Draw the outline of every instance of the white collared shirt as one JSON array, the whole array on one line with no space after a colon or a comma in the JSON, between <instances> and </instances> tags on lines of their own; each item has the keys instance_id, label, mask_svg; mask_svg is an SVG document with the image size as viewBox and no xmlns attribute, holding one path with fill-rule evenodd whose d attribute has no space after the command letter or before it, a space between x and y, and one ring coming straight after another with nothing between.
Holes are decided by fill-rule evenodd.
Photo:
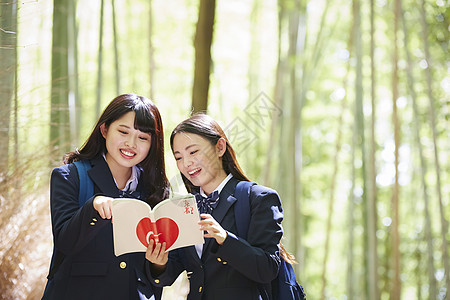
<instances>
[{"instance_id":1,"label":"white collared shirt","mask_svg":"<svg viewBox=\"0 0 450 300\"><path fill-rule=\"evenodd\" d=\"M213 192L217 190L219 195L223 188L233 176L231 173L227 175L227 176L221 183ZM200 186L200 193L202 196L206 197L209 195L206 195L206 194Z\"/></svg>"},{"instance_id":2,"label":"white collared shirt","mask_svg":"<svg viewBox=\"0 0 450 300\"><path fill-rule=\"evenodd\" d=\"M213 192L217 190L220 196L220 193L224 187L233 176L231 173L227 175L227 176L219 185ZM195 247L197 254L201 259L203 247L204 244L196 244ZM205 192L200 187L200 194L205 197L207 196Z\"/></svg>"},{"instance_id":3,"label":"white collared shirt","mask_svg":"<svg viewBox=\"0 0 450 300\"><path fill-rule=\"evenodd\" d=\"M122 190L130 193L136 191L138 185L138 181L140 176L141 171L139 167L135 165L132 168L132 173L125 186Z\"/></svg>"},{"instance_id":4,"label":"white collared shirt","mask_svg":"<svg viewBox=\"0 0 450 300\"><path fill-rule=\"evenodd\" d=\"M141 170L138 166L134 165L133 167L132 165L132 173L130 177L122 190L123 191L130 193L136 191L138 185L138 181L140 176ZM119 188L116 181L114 177L113 178L115 183L118 188ZM103 157L107 163L105 154L103 154Z\"/></svg>"}]
</instances>

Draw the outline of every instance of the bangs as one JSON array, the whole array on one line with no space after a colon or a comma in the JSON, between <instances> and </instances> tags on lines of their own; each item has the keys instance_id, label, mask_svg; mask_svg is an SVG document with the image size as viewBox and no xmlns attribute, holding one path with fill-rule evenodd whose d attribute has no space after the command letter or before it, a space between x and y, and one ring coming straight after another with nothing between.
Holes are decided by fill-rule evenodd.
<instances>
[{"instance_id":1,"label":"bangs","mask_svg":"<svg viewBox=\"0 0 450 300\"><path fill-rule=\"evenodd\" d=\"M155 122L153 113L151 111L149 106L141 102L141 103L135 106L133 110L135 114L134 128L141 131L146 133L150 133L154 134L155 132Z\"/></svg>"}]
</instances>

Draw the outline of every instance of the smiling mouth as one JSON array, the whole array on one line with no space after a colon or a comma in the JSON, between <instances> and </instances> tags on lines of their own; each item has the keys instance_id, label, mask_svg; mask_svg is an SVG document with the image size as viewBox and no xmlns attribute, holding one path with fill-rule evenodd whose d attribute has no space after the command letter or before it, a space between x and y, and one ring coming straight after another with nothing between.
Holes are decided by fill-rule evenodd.
<instances>
[{"instance_id":1,"label":"smiling mouth","mask_svg":"<svg viewBox=\"0 0 450 300\"><path fill-rule=\"evenodd\" d=\"M137 155L136 154L136 153L131 152L124 150L120 150L121 153L125 156L131 158Z\"/></svg>"},{"instance_id":2,"label":"smiling mouth","mask_svg":"<svg viewBox=\"0 0 450 300\"><path fill-rule=\"evenodd\" d=\"M193 170L188 172L189 175L192 176L196 176L201 170L201 168L197 168Z\"/></svg>"}]
</instances>

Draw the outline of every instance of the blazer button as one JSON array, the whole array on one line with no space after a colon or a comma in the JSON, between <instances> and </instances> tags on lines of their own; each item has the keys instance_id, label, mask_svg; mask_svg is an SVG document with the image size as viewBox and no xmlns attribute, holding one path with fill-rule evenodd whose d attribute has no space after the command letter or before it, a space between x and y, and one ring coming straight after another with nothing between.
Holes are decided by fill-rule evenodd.
<instances>
[{"instance_id":1,"label":"blazer button","mask_svg":"<svg viewBox=\"0 0 450 300\"><path fill-rule=\"evenodd\" d=\"M93 222L91 222L90 225L92 225L92 226L96 224Z\"/></svg>"},{"instance_id":2,"label":"blazer button","mask_svg":"<svg viewBox=\"0 0 450 300\"><path fill-rule=\"evenodd\" d=\"M160 283L160 280L159 279L155 279L154 282L156 283Z\"/></svg>"},{"instance_id":3,"label":"blazer button","mask_svg":"<svg viewBox=\"0 0 450 300\"><path fill-rule=\"evenodd\" d=\"M228 263L225 261L223 261L222 264L225 265Z\"/></svg>"},{"instance_id":4,"label":"blazer button","mask_svg":"<svg viewBox=\"0 0 450 300\"><path fill-rule=\"evenodd\" d=\"M125 269L127 265L126 262L122 262L124 261L120 262L119 266L120 266L121 269Z\"/></svg>"},{"instance_id":5,"label":"blazer button","mask_svg":"<svg viewBox=\"0 0 450 300\"><path fill-rule=\"evenodd\" d=\"M203 292L202 291L202 286L200 286L199 289L199 293Z\"/></svg>"},{"instance_id":6,"label":"blazer button","mask_svg":"<svg viewBox=\"0 0 450 300\"><path fill-rule=\"evenodd\" d=\"M218 257L217 260L219 262L221 262L222 261L220 257Z\"/></svg>"}]
</instances>

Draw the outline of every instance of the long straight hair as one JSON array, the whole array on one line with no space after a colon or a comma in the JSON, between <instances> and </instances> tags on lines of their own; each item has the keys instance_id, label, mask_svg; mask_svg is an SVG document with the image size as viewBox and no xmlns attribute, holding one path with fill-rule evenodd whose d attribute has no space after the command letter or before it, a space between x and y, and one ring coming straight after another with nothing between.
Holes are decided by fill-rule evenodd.
<instances>
[{"instance_id":1,"label":"long straight hair","mask_svg":"<svg viewBox=\"0 0 450 300\"><path fill-rule=\"evenodd\" d=\"M143 170L142 180L146 182L149 189L149 195L145 201L152 206L169 196L169 182L166 176L164 156L164 141L162 120L159 111L152 101L145 97L134 94L124 94L118 96L112 100L102 113L89 137L80 149L66 154L64 158L64 163L70 163L85 159L92 159L107 152L106 145L106 141L101 132L100 128L103 123L107 129L113 121L114 122L130 111L135 113L134 128L151 135L151 145L148 153L146 157L139 165Z\"/></svg>"},{"instance_id":2,"label":"long straight hair","mask_svg":"<svg viewBox=\"0 0 450 300\"><path fill-rule=\"evenodd\" d=\"M236 179L243 181L250 181L244 173L239 165L234 151L228 139L219 124L211 117L203 113L197 113L178 124L172 132L170 138L170 144L173 152L173 142L174 138L177 133L189 133L198 135L206 139L214 146L215 146L220 138L223 138L226 142L226 150L222 158L222 167L227 174L231 173ZM295 257L286 250L280 241L280 255L285 261L291 264L297 264ZM195 186L181 173L182 178L187 190L191 192L196 190Z\"/></svg>"}]
</instances>

